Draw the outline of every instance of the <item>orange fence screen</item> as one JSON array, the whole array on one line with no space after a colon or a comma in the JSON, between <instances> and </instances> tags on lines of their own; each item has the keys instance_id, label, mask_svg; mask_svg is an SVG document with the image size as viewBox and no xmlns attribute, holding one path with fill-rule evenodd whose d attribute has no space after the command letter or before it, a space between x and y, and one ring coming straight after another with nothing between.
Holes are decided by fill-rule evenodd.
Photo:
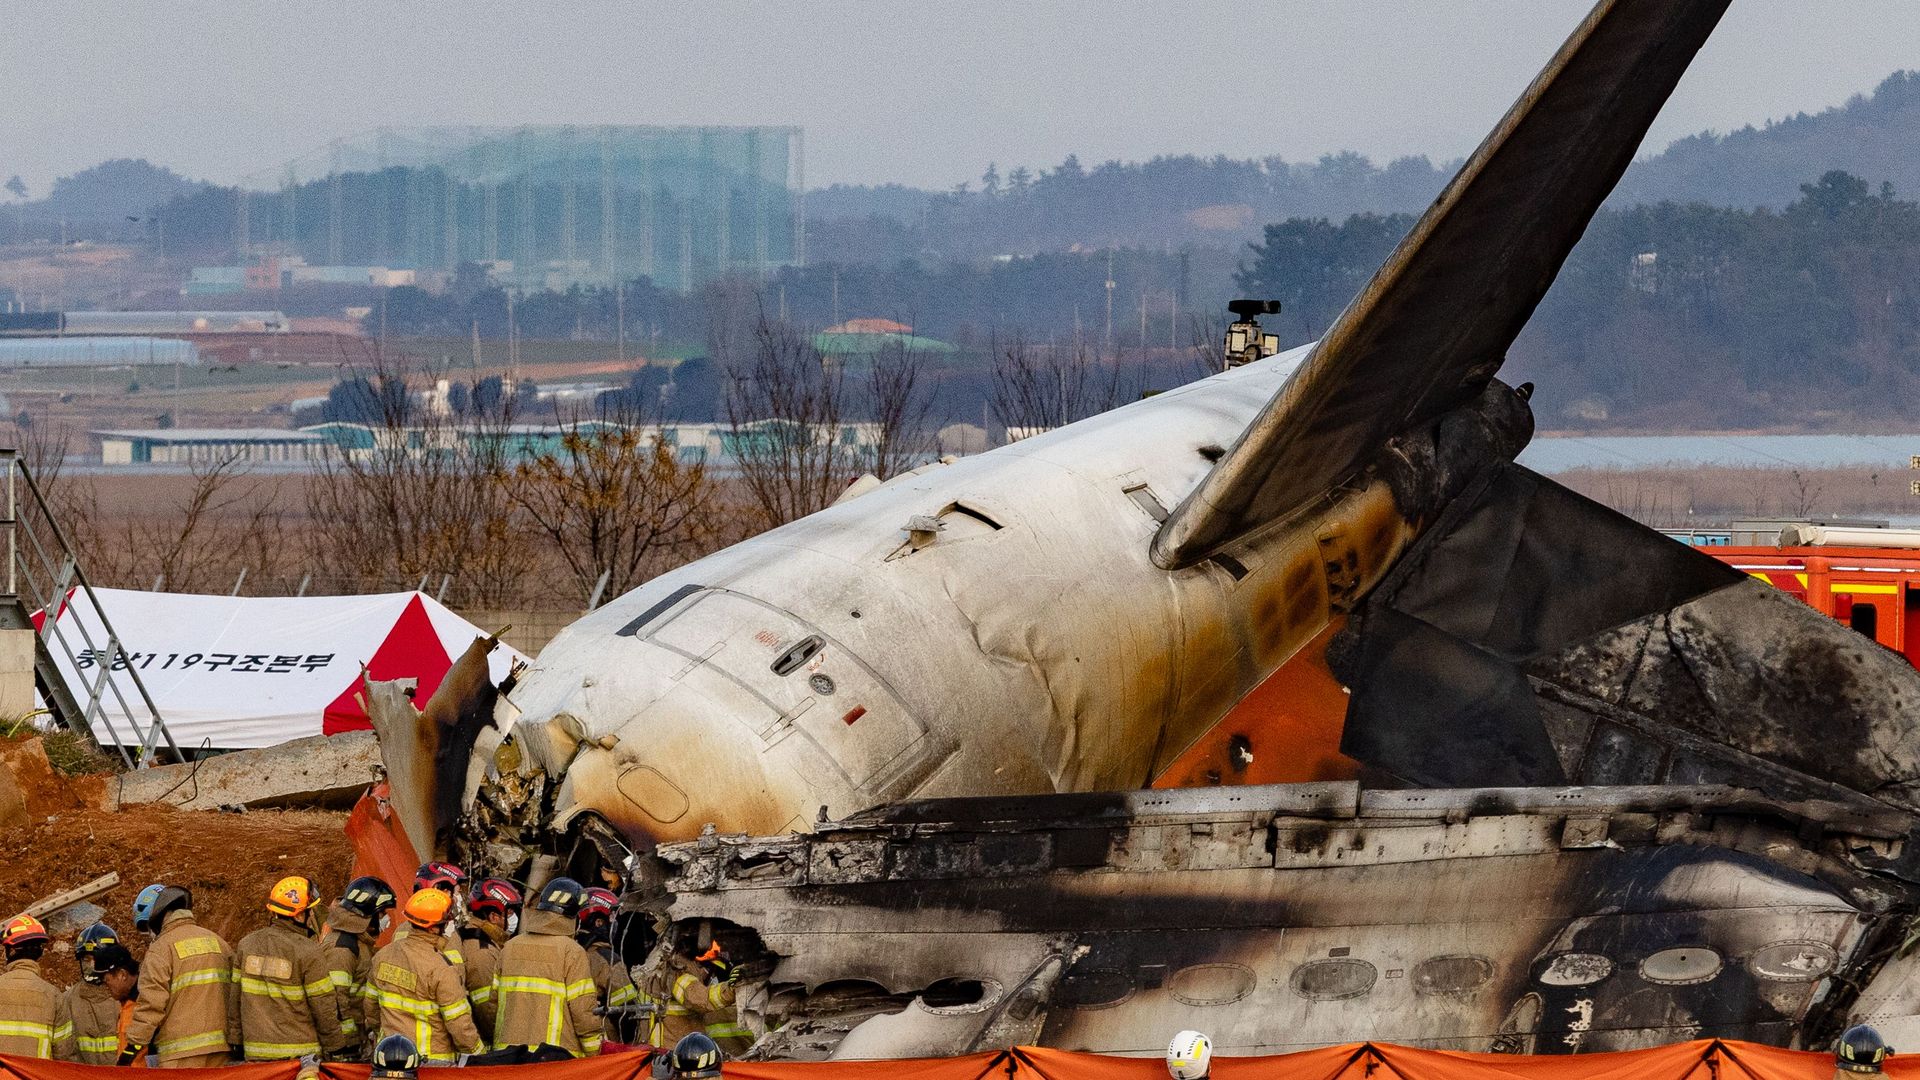
<instances>
[{"instance_id":1,"label":"orange fence screen","mask_svg":"<svg viewBox=\"0 0 1920 1080\"><path fill-rule=\"evenodd\" d=\"M1213 1080L1832 1080L1835 1062L1831 1053L1787 1050L1747 1043L1704 1040L1638 1051L1560 1056L1522 1056L1426 1050L1375 1044L1355 1044L1269 1057L1215 1059ZM1164 1080L1165 1066L1155 1058L1125 1058L1024 1047L953 1058L894 1061L794 1063L729 1063L723 1075L744 1080ZM508 1080L537 1074L540 1080L644 1080L652 1075L647 1052L629 1052L538 1066L474 1067L461 1070L465 1080ZM105 1080L110 1068L0 1056L0 1080ZM299 1063L243 1064L206 1072L226 1080L297 1080ZM368 1080L366 1065L328 1064L321 1066L320 1080ZM1895 1056L1885 1066L1891 1080L1920 1080L1920 1059Z\"/></svg>"}]
</instances>

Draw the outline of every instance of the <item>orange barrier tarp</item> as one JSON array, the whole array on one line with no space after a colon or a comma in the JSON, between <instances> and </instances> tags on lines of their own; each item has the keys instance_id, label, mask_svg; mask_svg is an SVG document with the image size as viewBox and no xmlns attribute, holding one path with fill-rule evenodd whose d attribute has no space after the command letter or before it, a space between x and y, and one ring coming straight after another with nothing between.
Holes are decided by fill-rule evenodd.
<instances>
[{"instance_id":1,"label":"orange barrier tarp","mask_svg":"<svg viewBox=\"0 0 1920 1080\"><path fill-rule=\"evenodd\" d=\"M1832 1053L1784 1050L1757 1044L1703 1040L1638 1051L1560 1056L1524 1056L1425 1050L1374 1044L1354 1044L1275 1056L1215 1059L1214 1080L1831 1080L1834 1069ZM723 1075L740 1080L1106 1080L1162 1080L1168 1074L1158 1057L1126 1058L1026 1047L953 1058L892 1061L795 1063L729 1063ZM643 1080L651 1075L646 1052L632 1052L536 1066L476 1067L461 1070L463 1080L516 1080L537 1075L539 1080ZM107 1068L0 1056L0 1080L104 1080L112 1074ZM296 1080L297 1063L262 1063L211 1070L180 1070L183 1079ZM1920 1080L1920 1056L1890 1058L1886 1068L1891 1080ZM321 1080L368 1080L368 1066L329 1063L321 1067Z\"/></svg>"}]
</instances>

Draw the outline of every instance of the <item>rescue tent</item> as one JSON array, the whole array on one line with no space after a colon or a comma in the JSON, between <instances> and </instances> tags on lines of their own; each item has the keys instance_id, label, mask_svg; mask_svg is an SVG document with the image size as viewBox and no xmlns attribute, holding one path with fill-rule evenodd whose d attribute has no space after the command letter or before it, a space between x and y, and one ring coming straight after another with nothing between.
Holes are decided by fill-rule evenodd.
<instances>
[{"instance_id":1,"label":"rescue tent","mask_svg":"<svg viewBox=\"0 0 1920 1080\"><path fill-rule=\"evenodd\" d=\"M468 644L496 628L478 628L425 594L416 592L336 597L241 597L95 589L99 606L120 636L127 665L136 670L178 746L231 749L267 746L298 738L369 728L368 720L356 697L363 663L374 679L419 679L418 701L424 703ZM96 649L83 648L78 633L66 634L79 657L72 663L58 646L51 648L72 692L83 701L98 678L105 640L85 593L74 592L58 616L63 627L89 626ZM98 727L101 741L132 740L136 729L110 694L103 703L109 723ZM520 654L503 644L489 659L494 680L500 680ZM145 718L138 701L128 701L137 717Z\"/></svg>"},{"instance_id":2,"label":"rescue tent","mask_svg":"<svg viewBox=\"0 0 1920 1080\"><path fill-rule=\"evenodd\" d=\"M1215 1058L1213 1080L1830 1080L1835 1070L1832 1053L1786 1050L1749 1043L1704 1040L1629 1052L1536 1056L1422 1050L1377 1044L1347 1045L1267 1057ZM791 1063L726 1063L722 1076L742 1080L1163 1080L1169 1075L1158 1058L1124 1058L1024 1047L954 1058L895 1061ZM519 1066L465 1067L458 1074L468 1080L509 1080L537 1075L542 1080L640 1080L652 1076L647 1053L625 1052L529 1067ZM109 1067L0 1056L0 1080L90 1080L113 1075ZM230 1065L217 1074L230 1080L296 1080L302 1069L300 1061ZM367 1080L368 1065L327 1062L318 1065L320 1080ZM1920 1058L1895 1055L1885 1065L1890 1080L1920 1080Z\"/></svg>"}]
</instances>

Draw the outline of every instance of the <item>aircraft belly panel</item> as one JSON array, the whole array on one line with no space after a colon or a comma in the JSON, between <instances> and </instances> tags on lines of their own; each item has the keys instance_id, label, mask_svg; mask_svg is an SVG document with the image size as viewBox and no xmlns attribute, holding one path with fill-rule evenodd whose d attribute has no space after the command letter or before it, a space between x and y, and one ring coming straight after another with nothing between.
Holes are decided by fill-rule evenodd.
<instances>
[{"instance_id":1,"label":"aircraft belly panel","mask_svg":"<svg viewBox=\"0 0 1920 1080\"><path fill-rule=\"evenodd\" d=\"M1851 861L1886 835L1841 807L1767 805L1727 789L1569 789L1348 794L1342 810L1339 784L1005 800L943 800L882 810L792 838L734 839L664 849L677 926L704 926L763 971L761 1023L807 1034L806 1053L833 1054L837 1036L893 1057L962 1052L1004 1035L1011 1001L1036 1002L1032 1037L1042 1045L1115 1053L1157 1053L1168 1031L1197 1027L1230 1054L1270 1053L1365 1039L1474 1050L1594 1052L1712 1036L1784 1043L1850 998L1916 909L1916 889ZM970 1027L951 1010L923 1009L937 987L980 986ZM805 1048L776 1033L761 1053L799 1055ZM848 1008L849 984L871 987L860 1007Z\"/></svg>"}]
</instances>

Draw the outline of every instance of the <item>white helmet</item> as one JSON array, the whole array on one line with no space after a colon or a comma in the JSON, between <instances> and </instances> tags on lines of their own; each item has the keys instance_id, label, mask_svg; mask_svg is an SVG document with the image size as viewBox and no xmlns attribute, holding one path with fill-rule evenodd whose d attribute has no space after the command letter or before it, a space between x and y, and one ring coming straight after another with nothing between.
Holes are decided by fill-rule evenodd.
<instances>
[{"instance_id":1,"label":"white helmet","mask_svg":"<svg viewBox=\"0 0 1920 1080\"><path fill-rule=\"evenodd\" d=\"M1172 1039L1166 1052L1166 1066L1173 1080L1205 1080L1209 1075L1211 1055L1210 1039L1202 1032L1187 1030L1179 1033Z\"/></svg>"}]
</instances>

